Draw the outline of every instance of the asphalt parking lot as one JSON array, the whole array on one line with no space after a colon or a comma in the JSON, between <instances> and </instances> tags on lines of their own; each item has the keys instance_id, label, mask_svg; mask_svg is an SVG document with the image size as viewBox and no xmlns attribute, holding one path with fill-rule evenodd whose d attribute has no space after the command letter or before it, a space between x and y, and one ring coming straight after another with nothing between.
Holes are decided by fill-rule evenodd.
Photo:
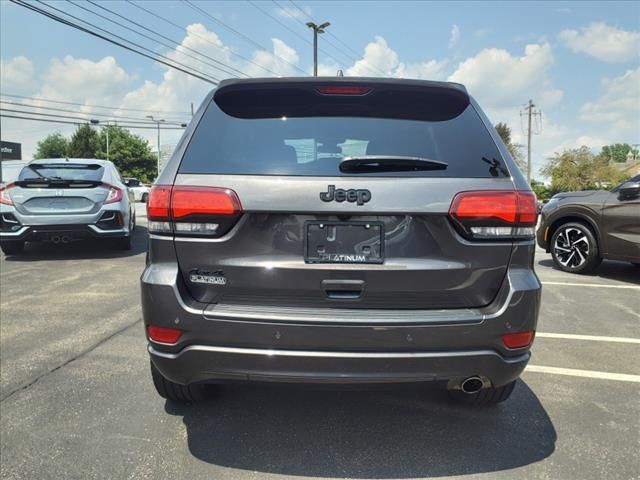
<instances>
[{"instance_id":1,"label":"asphalt parking lot","mask_svg":"<svg viewBox=\"0 0 640 480\"><path fill-rule=\"evenodd\" d=\"M30 245L26 255L0 258L0 419L1 477L6 479L247 478L317 477L322 478L456 478L623 479L640 478L640 295L640 270L622 262L605 262L593 276L568 275L553 269L549 255L538 251L535 268L545 286L533 359L510 400L494 409L470 409L448 404L440 391L415 387L363 391L275 386L224 386L210 403L182 407L158 398L151 384L140 313L138 279L143 268L146 243L145 220L140 207L133 251L122 252L87 243L53 247Z\"/></svg>"}]
</instances>

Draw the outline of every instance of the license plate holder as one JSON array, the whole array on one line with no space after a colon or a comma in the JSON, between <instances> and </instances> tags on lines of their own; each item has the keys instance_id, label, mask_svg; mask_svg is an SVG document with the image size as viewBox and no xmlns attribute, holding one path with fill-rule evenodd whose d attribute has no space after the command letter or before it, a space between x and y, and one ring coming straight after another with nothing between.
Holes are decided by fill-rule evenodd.
<instances>
[{"instance_id":1,"label":"license plate holder","mask_svg":"<svg viewBox=\"0 0 640 480\"><path fill-rule=\"evenodd\" d=\"M380 222L334 222L306 221L305 226L305 263L368 264L382 264L384 260L384 225Z\"/></svg>"}]
</instances>

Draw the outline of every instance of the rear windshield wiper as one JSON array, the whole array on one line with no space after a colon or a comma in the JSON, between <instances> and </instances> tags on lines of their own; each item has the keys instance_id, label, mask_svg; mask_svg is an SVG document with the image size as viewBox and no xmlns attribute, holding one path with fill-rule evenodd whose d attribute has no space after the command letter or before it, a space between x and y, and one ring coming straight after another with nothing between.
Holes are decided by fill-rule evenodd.
<instances>
[{"instance_id":1,"label":"rear windshield wiper","mask_svg":"<svg viewBox=\"0 0 640 480\"><path fill-rule=\"evenodd\" d=\"M387 155L365 155L363 156L356 156L346 157L340 162L339 167L340 171L344 173L394 172L410 171L442 170L448 168L448 163L440 161L420 157Z\"/></svg>"}]
</instances>

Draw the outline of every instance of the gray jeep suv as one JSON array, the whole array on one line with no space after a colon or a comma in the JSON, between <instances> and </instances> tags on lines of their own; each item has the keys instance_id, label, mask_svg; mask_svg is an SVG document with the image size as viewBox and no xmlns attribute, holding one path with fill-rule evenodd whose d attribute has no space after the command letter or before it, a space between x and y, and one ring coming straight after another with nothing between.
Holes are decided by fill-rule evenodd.
<instances>
[{"instance_id":1,"label":"gray jeep suv","mask_svg":"<svg viewBox=\"0 0 640 480\"><path fill-rule=\"evenodd\" d=\"M508 398L528 361L538 315L541 285L533 269L536 200L487 118L463 86L451 83L389 79L323 77L225 80L204 101L149 196L147 205L150 237L147 265L142 275L142 305L154 384L160 396L180 402L203 398L206 384L242 381L336 383L439 382L457 398L473 404L497 403Z\"/></svg>"}]
</instances>

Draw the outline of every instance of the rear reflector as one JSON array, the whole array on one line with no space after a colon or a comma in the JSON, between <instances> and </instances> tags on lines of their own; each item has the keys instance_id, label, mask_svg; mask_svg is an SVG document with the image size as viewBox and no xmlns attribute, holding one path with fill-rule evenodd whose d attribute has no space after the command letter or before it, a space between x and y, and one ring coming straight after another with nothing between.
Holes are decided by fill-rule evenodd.
<instances>
[{"instance_id":1,"label":"rear reflector","mask_svg":"<svg viewBox=\"0 0 640 480\"><path fill-rule=\"evenodd\" d=\"M174 328L165 327L161 327L153 325L147 325L147 332L149 339L155 342L159 343L170 344L174 344L178 341L182 334L181 330Z\"/></svg>"},{"instance_id":2,"label":"rear reflector","mask_svg":"<svg viewBox=\"0 0 640 480\"><path fill-rule=\"evenodd\" d=\"M522 332L516 333L506 334L502 336L503 342L506 347L512 349L521 348L529 346L532 342L534 337L535 331L529 331L527 332Z\"/></svg>"},{"instance_id":3,"label":"rear reflector","mask_svg":"<svg viewBox=\"0 0 640 480\"><path fill-rule=\"evenodd\" d=\"M157 185L152 188L149 194L147 205L148 225L149 231L153 233L173 233L179 235L222 236L236 223L242 212L242 207L237 195L233 190L215 187L187 186L169 186Z\"/></svg>"},{"instance_id":4,"label":"rear reflector","mask_svg":"<svg viewBox=\"0 0 640 480\"><path fill-rule=\"evenodd\" d=\"M320 86L315 89L320 93L326 95L365 95L371 91L371 87L357 86L345 86L336 85L332 86Z\"/></svg>"},{"instance_id":5,"label":"rear reflector","mask_svg":"<svg viewBox=\"0 0 640 480\"><path fill-rule=\"evenodd\" d=\"M535 232L535 226L537 219L537 209L535 193L526 191L470 191L458 193L455 197L449 209L449 216L465 236L475 239L491 239L532 238Z\"/></svg>"},{"instance_id":6,"label":"rear reflector","mask_svg":"<svg viewBox=\"0 0 640 480\"><path fill-rule=\"evenodd\" d=\"M8 192L8 190L16 186L12 183L10 183L3 187L0 187L0 203L7 205L13 205L13 203L9 196Z\"/></svg>"}]
</instances>

